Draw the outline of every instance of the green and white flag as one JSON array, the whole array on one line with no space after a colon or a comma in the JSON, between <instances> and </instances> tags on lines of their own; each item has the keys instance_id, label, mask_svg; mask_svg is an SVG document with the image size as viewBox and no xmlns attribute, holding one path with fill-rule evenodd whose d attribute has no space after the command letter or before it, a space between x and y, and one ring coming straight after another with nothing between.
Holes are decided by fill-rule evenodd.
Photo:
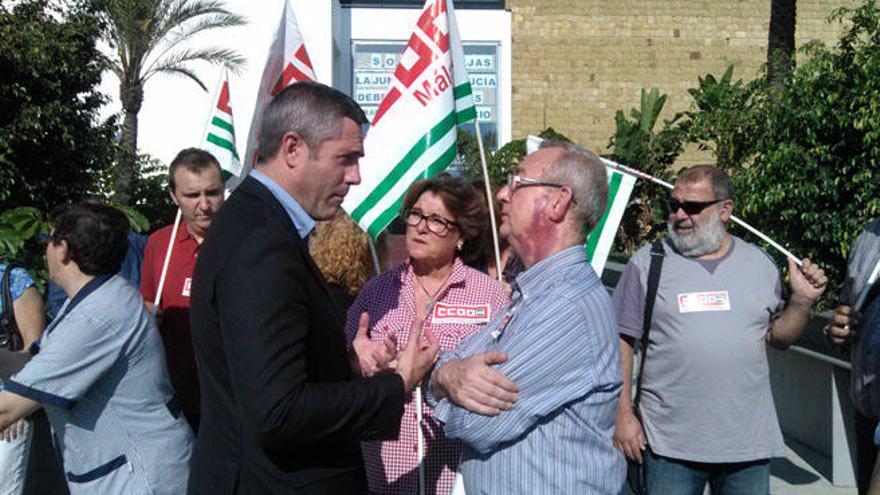
<instances>
[{"instance_id":1,"label":"green and white flag","mask_svg":"<svg viewBox=\"0 0 880 495\"><path fill-rule=\"evenodd\" d=\"M589 260L596 273L601 275L617 233L620 222L627 205L636 181L635 176L621 172L613 161L602 159L605 164L609 190L609 195L605 211L599 222L588 236L585 246ZM527 136L527 152L530 154L539 148L542 139L534 136Z\"/></svg>"},{"instance_id":2,"label":"green and white flag","mask_svg":"<svg viewBox=\"0 0 880 495\"><path fill-rule=\"evenodd\" d=\"M609 189L609 195L604 214L597 225L589 235L586 244L586 250L592 266L596 272L601 275L615 239L622 217L627 206L636 181L635 176L621 172L614 167L614 162L602 158L605 163Z\"/></svg>"},{"instance_id":3,"label":"green and white flag","mask_svg":"<svg viewBox=\"0 0 880 495\"><path fill-rule=\"evenodd\" d=\"M212 100L213 104L210 111L202 144L202 148L214 155L220 165L224 182L228 181L232 177L238 177L243 169L236 148L235 134L232 111L229 96L228 70L222 68L219 81Z\"/></svg>"},{"instance_id":4,"label":"green and white flag","mask_svg":"<svg viewBox=\"0 0 880 495\"><path fill-rule=\"evenodd\" d=\"M404 52L395 70L392 84L378 108L365 140L365 156L360 160L361 184L350 189L342 206L373 239L389 225L398 213L403 196L410 185L418 179L435 176L447 168L456 157L456 125L475 119L476 113L459 34L451 0L427 0Z\"/></svg>"}]
</instances>

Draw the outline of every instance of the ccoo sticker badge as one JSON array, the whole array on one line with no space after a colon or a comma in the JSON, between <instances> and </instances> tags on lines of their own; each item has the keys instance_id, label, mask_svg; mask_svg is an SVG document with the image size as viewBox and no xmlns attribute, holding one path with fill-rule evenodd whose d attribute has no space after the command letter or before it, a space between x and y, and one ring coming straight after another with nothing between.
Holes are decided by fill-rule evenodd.
<instances>
[{"instance_id":1,"label":"ccoo sticker badge","mask_svg":"<svg viewBox=\"0 0 880 495\"><path fill-rule=\"evenodd\" d=\"M465 324L488 323L491 319L491 310L489 304L479 305L453 305L438 302L434 307L432 317L433 324Z\"/></svg>"},{"instance_id":2,"label":"ccoo sticker badge","mask_svg":"<svg viewBox=\"0 0 880 495\"><path fill-rule=\"evenodd\" d=\"M704 292L684 293L677 296L679 311L681 313L706 312L709 311L729 311L731 308L729 295L728 291L714 291L710 292Z\"/></svg>"}]
</instances>

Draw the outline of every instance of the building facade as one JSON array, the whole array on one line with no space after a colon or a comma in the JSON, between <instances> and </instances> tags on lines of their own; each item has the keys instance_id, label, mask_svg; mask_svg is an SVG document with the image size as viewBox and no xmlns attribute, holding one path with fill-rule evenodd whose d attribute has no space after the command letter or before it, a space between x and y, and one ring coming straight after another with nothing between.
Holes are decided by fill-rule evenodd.
<instances>
[{"instance_id":1,"label":"building facade","mask_svg":"<svg viewBox=\"0 0 880 495\"><path fill-rule=\"evenodd\" d=\"M639 106L641 88L656 88L669 96L660 119L670 119L675 113L689 109L692 101L687 89L697 86L697 78L710 73L720 76L730 64L734 65L734 78L749 80L759 76L766 61L771 0L697 1L669 0L507 0L506 7L512 12L512 136L518 138L551 126L556 130L591 149L604 153L615 128L614 116L617 110L624 110L628 117L630 108ZM799 0L797 6L796 45L814 41L829 43L837 39L842 30L839 24L830 24L824 21L834 8L856 3L848 0ZM712 156L692 148L678 158L681 165L712 161Z\"/></svg>"},{"instance_id":2,"label":"building facade","mask_svg":"<svg viewBox=\"0 0 880 495\"><path fill-rule=\"evenodd\" d=\"M603 154L614 131L614 114L639 106L641 89L656 88L669 96L660 121L692 107L688 88L695 87L699 76L722 74L730 64L734 66L734 77L749 80L759 76L766 61L771 0L696 1L670 0L455 0L455 5L483 135L491 149L550 127L587 147ZM390 85L390 77L407 41L424 0L329 0L325 2L293 0L304 31L320 31L306 28L312 18L333 28L311 40L305 32L308 48L332 55L333 64L320 80L332 80L334 85L348 92L371 114ZM843 27L825 21L834 8L857 3L852 0L802 0L797 3L796 46L811 42L834 43ZM712 160L711 154L691 148L679 158L680 166Z\"/></svg>"}]
</instances>

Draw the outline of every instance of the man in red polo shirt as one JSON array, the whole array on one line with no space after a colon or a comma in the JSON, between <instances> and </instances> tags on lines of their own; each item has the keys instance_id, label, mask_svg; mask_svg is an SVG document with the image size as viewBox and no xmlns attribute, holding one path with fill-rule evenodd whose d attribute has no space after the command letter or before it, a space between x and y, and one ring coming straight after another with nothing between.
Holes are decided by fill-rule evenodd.
<instances>
[{"instance_id":1,"label":"man in red polo shirt","mask_svg":"<svg viewBox=\"0 0 880 495\"><path fill-rule=\"evenodd\" d=\"M224 185L219 164L211 154L200 149L190 148L180 152L171 163L169 171L169 191L173 201L181 209L182 217L174 242L157 314L161 315L159 326L165 349L169 373L177 401L193 430L197 432L199 419L199 387L190 331L189 316L191 279L201 243L224 199ZM153 233L148 239L143 261L140 291L148 307L152 311L173 227L169 225Z\"/></svg>"}]
</instances>

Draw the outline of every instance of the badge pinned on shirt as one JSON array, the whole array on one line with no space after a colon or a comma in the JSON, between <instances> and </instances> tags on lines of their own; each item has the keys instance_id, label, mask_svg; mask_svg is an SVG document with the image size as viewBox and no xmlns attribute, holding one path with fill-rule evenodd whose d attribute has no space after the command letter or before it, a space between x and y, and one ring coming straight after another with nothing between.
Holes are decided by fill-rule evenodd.
<instances>
[{"instance_id":1,"label":"badge pinned on shirt","mask_svg":"<svg viewBox=\"0 0 880 495\"><path fill-rule=\"evenodd\" d=\"M682 313L707 312L712 311L729 311L731 308L729 295L728 291L712 291L708 292L704 292L682 293L677 296L679 312Z\"/></svg>"},{"instance_id":2,"label":"badge pinned on shirt","mask_svg":"<svg viewBox=\"0 0 880 495\"><path fill-rule=\"evenodd\" d=\"M437 302L433 308L432 321L435 324L467 324L488 323L491 319L491 308L489 304L477 305L455 305Z\"/></svg>"},{"instance_id":3,"label":"badge pinned on shirt","mask_svg":"<svg viewBox=\"0 0 880 495\"><path fill-rule=\"evenodd\" d=\"M188 278L185 278L181 295L185 297L190 297L191 287L191 281L192 281L191 277L186 277Z\"/></svg>"},{"instance_id":4,"label":"badge pinned on shirt","mask_svg":"<svg viewBox=\"0 0 880 495\"><path fill-rule=\"evenodd\" d=\"M512 313L509 309L505 314L501 322L498 327L493 331L491 333L493 340L497 341L501 336L510 320L512 316Z\"/></svg>"}]
</instances>

